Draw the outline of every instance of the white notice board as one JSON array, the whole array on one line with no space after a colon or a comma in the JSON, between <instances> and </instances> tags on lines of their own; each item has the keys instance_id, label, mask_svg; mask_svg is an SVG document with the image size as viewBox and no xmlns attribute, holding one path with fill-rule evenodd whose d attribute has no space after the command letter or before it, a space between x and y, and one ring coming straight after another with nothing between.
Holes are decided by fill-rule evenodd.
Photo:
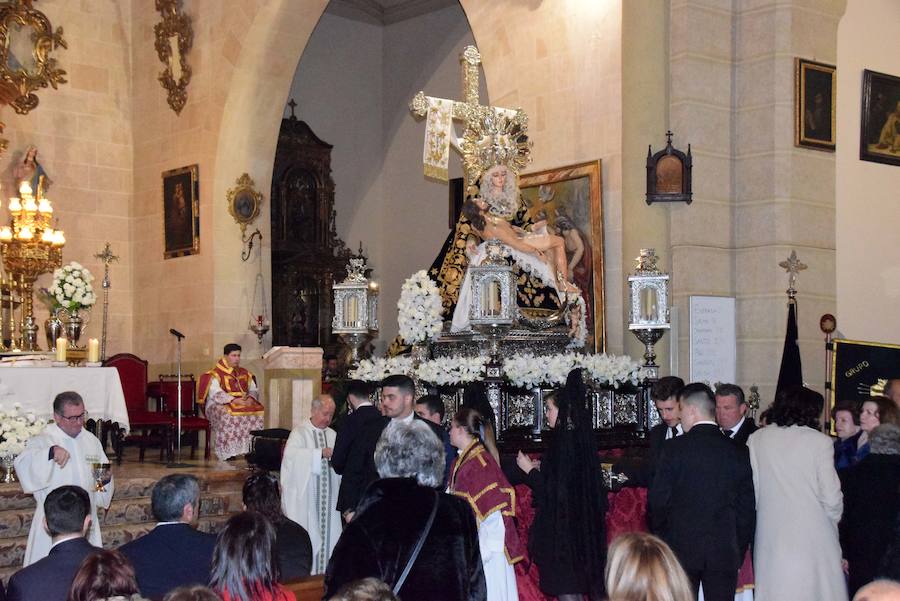
<instances>
[{"instance_id":1,"label":"white notice board","mask_svg":"<svg viewBox=\"0 0 900 601\"><path fill-rule=\"evenodd\" d=\"M690 382L706 381L712 385L717 382L732 383L736 382L736 344L735 301L734 297L702 296L691 296L689 300L690 318Z\"/></svg>"}]
</instances>

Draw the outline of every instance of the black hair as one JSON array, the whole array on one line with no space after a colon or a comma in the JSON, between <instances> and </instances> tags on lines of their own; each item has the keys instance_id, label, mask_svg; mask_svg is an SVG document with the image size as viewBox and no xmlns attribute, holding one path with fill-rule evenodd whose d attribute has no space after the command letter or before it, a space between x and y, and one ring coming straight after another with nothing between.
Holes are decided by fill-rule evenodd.
<instances>
[{"instance_id":1,"label":"black hair","mask_svg":"<svg viewBox=\"0 0 900 601\"><path fill-rule=\"evenodd\" d=\"M256 471L245 480L242 491L242 500L247 510L262 514L274 524L284 520L281 504L281 493L278 479L271 473L264 471Z\"/></svg>"},{"instance_id":2,"label":"black hair","mask_svg":"<svg viewBox=\"0 0 900 601\"><path fill-rule=\"evenodd\" d=\"M727 383L722 383L715 390L715 397L724 396L735 396L739 405L745 405L746 401L743 389L738 385Z\"/></svg>"},{"instance_id":3,"label":"black hair","mask_svg":"<svg viewBox=\"0 0 900 601\"><path fill-rule=\"evenodd\" d=\"M130 598L139 592L137 581L134 568L130 561L118 550L98 549L84 560L74 577L66 601L98 601L114 598Z\"/></svg>"},{"instance_id":4,"label":"black hair","mask_svg":"<svg viewBox=\"0 0 900 601\"><path fill-rule=\"evenodd\" d=\"M421 397L415 401L415 405L425 405L431 414L438 413L440 421L443 421L445 416L445 407L442 400L439 396L429 394Z\"/></svg>"},{"instance_id":5,"label":"black hair","mask_svg":"<svg viewBox=\"0 0 900 601\"><path fill-rule=\"evenodd\" d=\"M824 399L822 395L815 391L799 385L794 385L777 393L773 403L767 411L767 424L774 424L782 427L795 425L806 426L819 430L819 418L824 406Z\"/></svg>"},{"instance_id":6,"label":"black hair","mask_svg":"<svg viewBox=\"0 0 900 601\"><path fill-rule=\"evenodd\" d=\"M235 343L229 343L224 346L223 355L228 355L233 352L238 351L242 351L242 347Z\"/></svg>"},{"instance_id":7,"label":"black hair","mask_svg":"<svg viewBox=\"0 0 900 601\"><path fill-rule=\"evenodd\" d=\"M481 430L485 424L485 419L478 411L470 407L460 407L457 411L453 418L453 422L462 427L471 436L480 441L481 441Z\"/></svg>"},{"instance_id":8,"label":"black hair","mask_svg":"<svg viewBox=\"0 0 900 601\"><path fill-rule=\"evenodd\" d=\"M557 542L552 552L557 561L567 558L576 558L577 564L569 567L576 570L587 585L590 598L603 598L604 568L606 561L606 542L605 517L607 506L607 491L600 476L601 467L593 431L586 389L580 368L569 373L565 387L555 396L554 403L558 409L558 418L547 451L542 460L541 470L545 483L545 494L534 523L540 534Z\"/></svg>"},{"instance_id":9,"label":"black hair","mask_svg":"<svg viewBox=\"0 0 900 601\"><path fill-rule=\"evenodd\" d=\"M43 505L49 533L53 537L68 534L81 533L84 526L85 518L89 515L91 510L89 494L82 487L71 485L66 485L57 488L50 492L45 499Z\"/></svg>"},{"instance_id":10,"label":"black hair","mask_svg":"<svg viewBox=\"0 0 900 601\"><path fill-rule=\"evenodd\" d=\"M251 601L268 593L273 598L278 598L278 566L275 554L275 529L268 519L258 512L245 511L231 517L218 535L213 555L210 579L210 587L220 594L227 590L231 601Z\"/></svg>"},{"instance_id":11,"label":"black hair","mask_svg":"<svg viewBox=\"0 0 900 601\"><path fill-rule=\"evenodd\" d=\"M468 220L473 228L478 231L483 231L485 227L486 223L482 209L475 203L474 199L470 198L463 203L462 212L463 216Z\"/></svg>"},{"instance_id":12,"label":"black hair","mask_svg":"<svg viewBox=\"0 0 900 601\"><path fill-rule=\"evenodd\" d=\"M859 401L849 400L836 402L831 412L833 418L836 419L836 416L839 411L845 411L851 414L853 423L856 425L860 425L860 415L861 407Z\"/></svg>"},{"instance_id":13,"label":"black hair","mask_svg":"<svg viewBox=\"0 0 900 601\"><path fill-rule=\"evenodd\" d=\"M684 381L679 377L675 376L666 376L656 381L652 386L650 394L653 401L664 401L673 396L677 397L685 385Z\"/></svg>"},{"instance_id":14,"label":"black hair","mask_svg":"<svg viewBox=\"0 0 900 601\"><path fill-rule=\"evenodd\" d=\"M350 380L346 386L346 393L349 397L351 395L358 399L369 399L374 389L373 384L360 380Z\"/></svg>"},{"instance_id":15,"label":"black hair","mask_svg":"<svg viewBox=\"0 0 900 601\"><path fill-rule=\"evenodd\" d=\"M474 382L469 384L464 388L461 406L466 407L471 407L480 413L490 425L494 432L496 432L496 417L488 399L486 390L484 384L480 382Z\"/></svg>"},{"instance_id":16,"label":"black hair","mask_svg":"<svg viewBox=\"0 0 900 601\"><path fill-rule=\"evenodd\" d=\"M199 481L196 476L189 474L170 474L160 479L154 486L151 493L151 510L155 517L162 522L181 521L185 505L191 504L197 510L200 494Z\"/></svg>"},{"instance_id":17,"label":"black hair","mask_svg":"<svg viewBox=\"0 0 900 601\"><path fill-rule=\"evenodd\" d=\"M74 391L65 391L56 395L53 402L53 412L58 415L63 415L64 407L68 405L78 406L84 404L83 399L80 394Z\"/></svg>"},{"instance_id":18,"label":"black hair","mask_svg":"<svg viewBox=\"0 0 900 601\"><path fill-rule=\"evenodd\" d=\"M716 408L715 397L711 388L704 383L696 382L684 387L679 394L678 398L680 403L690 405L696 407L706 417L715 418Z\"/></svg>"},{"instance_id":19,"label":"black hair","mask_svg":"<svg viewBox=\"0 0 900 601\"><path fill-rule=\"evenodd\" d=\"M395 387L405 394L415 396L415 383L410 377L402 374L395 374L388 376L381 381L381 387Z\"/></svg>"}]
</instances>

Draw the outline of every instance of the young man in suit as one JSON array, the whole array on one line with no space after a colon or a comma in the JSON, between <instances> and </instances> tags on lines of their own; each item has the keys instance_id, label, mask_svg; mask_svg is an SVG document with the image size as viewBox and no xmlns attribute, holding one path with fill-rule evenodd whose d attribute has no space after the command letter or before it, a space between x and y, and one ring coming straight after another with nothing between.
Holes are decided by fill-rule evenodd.
<instances>
[{"instance_id":1,"label":"young man in suit","mask_svg":"<svg viewBox=\"0 0 900 601\"><path fill-rule=\"evenodd\" d=\"M660 418L660 422L650 430L647 436L649 447L647 454L643 459L636 463L623 462L616 467L628 476L628 486L649 487L652 482L655 466L664 442L682 434L678 396L685 382L677 376L665 376L654 383L651 389L650 394Z\"/></svg>"},{"instance_id":2,"label":"young man in suit","mask_svg":"<svg viewBox=\"0 0 900 601\"><path fill-rule=\"evenodd\" d=\"M732 384L722 384L715 390L716 412L716 420L724 435L746 446L750 435L758 429L755 423L747 415L748 406L743 391L739 386Z\"/></svg>"},{"instance_id":3,"label":"young man in suit","mask_svg":"<svg viewBox=\"0 0 900 601\"><path fill-rule=\"evenodd\" d=\"M706 601L730 601L734 599L738 571L754 533L755 521L755 499L751 467L747 448L723 436L715 420L715 399L712 390L704 384L694 383L685 387L680 395L681 419L685 434L664 445L648 497L653 531L671 546L691 581L696 594L702 584Z\"/></svg>"},{"instance_id":4,"label":"young man in suit","mask_svg":"<svg viewBox=\"0 0 900 601\"><path fill-rule=\"evenodd\" d=\"M182 586L209 583L212 557L217 537L196 530L200 495L199 481L195 476L187 474L172 474L162 478L155 484L151 494L151 509L158 522L152 531L118 548L134 565L138 585L142 595L152 599L161 598L172 589Z\"/></svg>"},{"instance_id":5,"label":"young man in suit","mask_svg":"<svg viewBox=\"0 0 900 601\"><path fill-rule=\"evenodd\" d=\"M10 601L40 600L45 601L66 601L71 584L82 562L86 557L100 549L91 545L85 538L91 523L91 505L88 493L79 486L66 485L56 488L47 495L44 504L43 528L50 534L52 546L47 556L15 573L10 579L6 598Z\"/></svg>"},{"instance_id":6,"label":"young man in suit","mask_svg":"<svg viewBox=\"0 0 900 601\"><path fill-rule=\"evenodd\" d=\"M332 468L342 477L339 489L336 509L341 513L345 522L349 522L367 483L366 466L367 445L363 433L373 423L386 422L386 420L372 403L370 399L373 389L371 385L360 380L351 380L347 387L347 401L352 411L344 419L337 434L331 461Z\"/></svg>"}]
</instances>

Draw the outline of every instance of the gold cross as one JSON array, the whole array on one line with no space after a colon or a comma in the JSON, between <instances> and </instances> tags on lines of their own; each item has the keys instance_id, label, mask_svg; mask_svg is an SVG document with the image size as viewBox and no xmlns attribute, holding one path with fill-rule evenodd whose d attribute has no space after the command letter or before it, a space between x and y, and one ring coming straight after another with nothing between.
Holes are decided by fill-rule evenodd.
<instances>
[{"instance_id":1,"label":"gold cross","mask_svg":"<svg viewBox=\"0 0 900 601\"><path fill-rule=\"evenodd\" d=\"M111 250L111 246L109 242L106 242L104 250L100 253L95 254L94 257L103 261L104 265L108 268L109 264L114 261L118 261L119 257L113 254Z\"/></svg>"}]
</instances>

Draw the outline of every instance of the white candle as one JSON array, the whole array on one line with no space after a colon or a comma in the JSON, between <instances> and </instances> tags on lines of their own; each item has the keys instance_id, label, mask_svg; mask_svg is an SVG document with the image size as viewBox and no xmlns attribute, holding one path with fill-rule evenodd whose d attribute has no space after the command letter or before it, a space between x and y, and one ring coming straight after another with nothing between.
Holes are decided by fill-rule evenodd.
<instances>
[{"instance_id":1,"label":"white candle","mask_svg":"<svg viewBox=\"0 0 900 601\"><path fill-rule=\"evenodd\" d=\"M351 324L355 325L358 320L358 298L355 296L351 296L348 298L347 309L347 316L346 321Z\"/></svg>"},{"instance_id":2,"label":"white candle","mask_svg":"<svg viewBox=\"0 0 900 601\"><path fill-rule=\"evenodd\" d=\"M90 338L88 342L88 362L95 363L99 362L100 356L99 340L95 338Z\"/></svg>"},{"instance_id":3,"label":"white candle","mask_svg":"<svg viewBox=\"0 0 900 601\"><path fill-rule=\"evenodd\" d=\"M61 362L65 362L67 355L67 338L61 337L56 339L56 361Z\"/></svg>"}]
</instances>

